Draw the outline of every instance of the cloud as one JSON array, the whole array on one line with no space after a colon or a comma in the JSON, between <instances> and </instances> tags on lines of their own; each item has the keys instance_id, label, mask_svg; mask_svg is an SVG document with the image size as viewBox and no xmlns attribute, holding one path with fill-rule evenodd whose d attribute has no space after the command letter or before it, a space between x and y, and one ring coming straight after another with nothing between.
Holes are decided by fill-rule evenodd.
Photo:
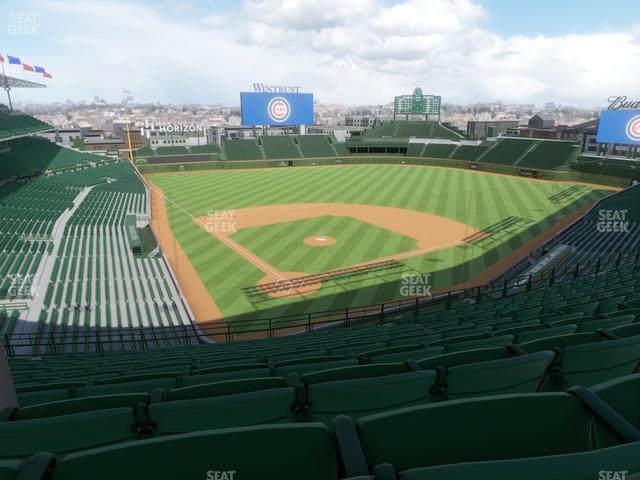
<instances>
[{"instance_id":1,"label":"cloud","mask_svg":"<svg viewBox=\"0 0 640 480\"><path fill-rule=\"evenodd\" d=\"M197 1L177 10L173 0L156 4L136 3L117 0L29 0L25 6L16 0L14 10L39 12L40 38L5 38L5 43L24 42L18 50L45 58L54 78L46 91L20 92L18 98L38 100L91 99L95 95L117 101L122 87L134 92L135 101L239 104L239 91L249 89L253 82L300 85L322 103L381 104L390 102L394 95L409 92L419 78L426 92L442 95L444 101L456 103L496 100L524 103L556 102L590 106L614 94L631 94L640 77L640 63L629 61L640 54L640 24L627 31L557 36L502 36L487 29L484 23L489 13L475 0L403 0L391 5L379 0L246 0L226 10L203 10Z\"/></svg>"}]
</instances>

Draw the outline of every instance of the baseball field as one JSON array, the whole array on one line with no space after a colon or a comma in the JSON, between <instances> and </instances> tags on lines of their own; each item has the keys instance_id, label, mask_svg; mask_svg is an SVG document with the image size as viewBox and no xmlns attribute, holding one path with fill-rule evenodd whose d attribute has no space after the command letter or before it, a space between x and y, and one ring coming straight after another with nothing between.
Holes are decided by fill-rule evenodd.
<instances>
[{"instance_id":1,"label":"baseball field","mask_svg":"<svg viewBox=\"0 0 640 480\"><path fill-rule=\"evenodd\" d=\"M408 288L413 284L428 285L429 292L484 283L577 216L598 199L611 193L606 187L546 181L456 169L402 165L355 165L343 166L200 171L148 175L152 185L152 212L154 229L199 322L216 319L254 319L386 302L426 290Z\"/></svg>"}]
</instances>

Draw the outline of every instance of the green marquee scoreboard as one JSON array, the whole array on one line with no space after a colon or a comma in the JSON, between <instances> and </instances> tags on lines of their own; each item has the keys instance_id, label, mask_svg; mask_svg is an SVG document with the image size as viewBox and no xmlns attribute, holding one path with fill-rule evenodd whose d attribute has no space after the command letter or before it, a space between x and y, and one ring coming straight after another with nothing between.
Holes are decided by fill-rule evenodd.
<instances>
[{"instance_id":1,"label":"green marquee scoreboard","mask_svg":"<svg viewBox=\"0 0 640 480\"><path fill-rule=\"evenodd\" d=\"M424 115L426 121L429 115L437 115L439 121L440 117L441 97L432 95L423 95L421 87L416 87L411 95L406 95L396 96L394 100L394 120L397 115L405 115L408 120L408 115Z\"/></svg>"}]
</instances>

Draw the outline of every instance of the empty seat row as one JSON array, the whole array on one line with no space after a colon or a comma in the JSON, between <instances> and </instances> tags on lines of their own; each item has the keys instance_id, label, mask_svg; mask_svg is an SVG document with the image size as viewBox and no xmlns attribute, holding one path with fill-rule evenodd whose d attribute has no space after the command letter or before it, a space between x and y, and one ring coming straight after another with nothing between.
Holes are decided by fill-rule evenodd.
<instances>
[{"instance_id":1,"label":"empty seat row","mask_svg":"<svg viewBox=\"0 0 640 480\"><path fill-rule=\"evenodd\" d=\"M83 414L73 421L67 421L68 429L59 442L69 449L57 454L51 452L0 460L0 479L46 478L63 480L91 478L146 478L151 474L158 479L201 478L209 473L247 479L276 478L280 479L421 480L465 478L559 478L563 479L596 478L601 470L625 470L629 476L640 472L640 420L636 401L640 396L640 375L632 375L586 389L578 386L567 392L502 395L408 407L362 417L357 420L341 415L334 418L330 428L318 422L215 429L151 438L138 421L144 414L131 409L114 409L100 412L100 431L90 431ZM30 441L44 447L52 441L44 436ZM27 436L16 436L18 444L24 444ZM8 448L24 453L24 448L17 445Z\"/></svg>"}]
</instances>

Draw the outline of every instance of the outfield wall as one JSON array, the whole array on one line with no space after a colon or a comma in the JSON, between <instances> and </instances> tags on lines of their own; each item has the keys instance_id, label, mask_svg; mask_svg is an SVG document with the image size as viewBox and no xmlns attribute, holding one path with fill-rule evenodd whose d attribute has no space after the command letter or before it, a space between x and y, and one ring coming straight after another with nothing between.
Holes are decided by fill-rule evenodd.
<instances>
[{"instance_id":1,"label":"outfield wall","mask_svg":"<svg viewBox=\"0 0 640 480\"><path fill-rule=\"evenodd\" d=\"M630 183L629 178L614 177L572 170L568 171L526 169L515 166L460 160L424 157L386 156L350 156L348 157L337 157L293 159L236 161L220 161L158 164L154 165L136 165L142 174L148 174L187 171L231 169L264 168L316 166L370 164L402 164L456 168L555 181L579 182L618 187L627 187Z\"/></svg>"}]
</instances>

